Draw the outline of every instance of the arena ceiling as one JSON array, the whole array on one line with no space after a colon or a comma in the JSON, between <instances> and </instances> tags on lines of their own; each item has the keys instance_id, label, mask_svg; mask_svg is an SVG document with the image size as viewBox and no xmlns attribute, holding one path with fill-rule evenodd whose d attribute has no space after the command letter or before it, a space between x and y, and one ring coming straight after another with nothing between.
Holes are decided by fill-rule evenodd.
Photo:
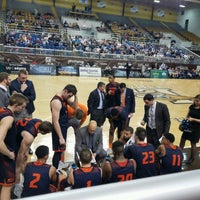
<instances>
[{"instance_id":1,"label":"arena ceiling","mask_svg":"<svg viewBox=\"0 0 200 200\"><path fill-rule=\"evenodd\" d=\"M160 3L155 3L154 1L156 0L124 0L124 1L132 3L147 5L149 5L162 8L167 8L177 10L191 8L197 7L200 8L200 0L160 0ZM186 8L180 8L179 5L181 4L186 6Z\"/></svg>"}]
</instances>

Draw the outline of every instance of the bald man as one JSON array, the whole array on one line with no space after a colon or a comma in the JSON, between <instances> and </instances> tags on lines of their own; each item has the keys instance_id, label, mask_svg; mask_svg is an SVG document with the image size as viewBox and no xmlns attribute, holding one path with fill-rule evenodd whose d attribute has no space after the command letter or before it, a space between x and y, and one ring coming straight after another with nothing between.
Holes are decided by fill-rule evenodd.
<instances>
[{"instance_id":1,"label":"bald man","mask_svg":"<svg viewBox=\"0 0 200 200\"><path fill-rule=\"evenodd\" d=\"M97 126L97 122L93 120L91 120L88 125L80 128L77 132L76 137L76 141L75 148L76 152L80 153L83 149L91 149L92 152L95 159L96 159L97 163L99 163L104 159L106 155L106 151L103 149L102 130L101 128Z\"/></svg>"}]
</instances>

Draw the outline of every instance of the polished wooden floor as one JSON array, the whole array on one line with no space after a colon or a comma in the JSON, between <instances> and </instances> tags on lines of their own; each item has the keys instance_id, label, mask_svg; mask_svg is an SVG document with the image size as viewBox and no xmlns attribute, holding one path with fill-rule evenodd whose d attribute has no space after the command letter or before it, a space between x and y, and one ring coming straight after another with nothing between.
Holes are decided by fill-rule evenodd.
<instances>
[{"instance_id":1,"label":"polished wooden floor","mask_svg":"<svg viewBox=\"0 0 200 200\"><path fill-rule=\"evenodd\" d=\"M151 93L157 96L157 100L164 103L168 106L170 112L171 122L171 127L170 132L174 134L176 138L175 143L176 145L180 145L179 144L181 133L178 129L179 121L187 115L188 108L192 101L192 97L200 93L200 80L178 79L148 79L132 78L128 79L122 78L116 78L116 82L125 82L127 86L133 89L135 93L136 97L136 110L135 114L131 120L130 125L134 128L140 126L140 122L143 116L144 110L144 104L142 99L145 93ZM33 117L39 118L43 120L47 120L51 121L50 102L51 98L55 95L55 93L63 89L66 84L73 84L77 86L78 92L78 98L81 103L87 104L87 99L90 92L91 91L96 88L98 82L101 81L108 83L108 77L95 78L97 77L84 77L62 76L38 76L29 75L29 79L33 81L35 87L36 93L36 98L35 105L36 109L33 115ZM67 145L67 152L65 157L66 161L73 159L74 151L74 143L75 141L74 134L71 127L68 132ZM50 134L43 136L39 134L32 145L33 152L37 147L37 146L43 144L48 145L51 150L51 135ZM106 121L103 128L103 140L104 148L107 149L108 147L108 135L109 125L108 121ZM53 152L51 151L50 156L48 162L51 162ZM12 75L11 78L14 79L18 75ZM35 158L34 155L30 157L32 161ZM85 125L88 123L89 117L85 123ZM189 143L186 143L186 146L189 146ZM188 149L185 155L187 156Z\"/></svg>"}]
</instances>

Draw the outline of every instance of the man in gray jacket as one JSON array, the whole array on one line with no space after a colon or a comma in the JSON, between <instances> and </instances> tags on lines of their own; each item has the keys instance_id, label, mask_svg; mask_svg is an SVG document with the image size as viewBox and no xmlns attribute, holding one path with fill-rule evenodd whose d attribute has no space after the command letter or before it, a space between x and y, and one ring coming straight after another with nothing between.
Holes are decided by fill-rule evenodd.
<instances>
[{"instance_id":1,"label":"man in gray jacket","mask_svg":"<svg viewBox=\"0 0 200 200\"><path fill-rule=\"evenodd\" d=\"M3 107L8 106L9 102L9 99L10 95L8 89L9 86L11 81L10 76L9 74L5 72L1 72L0 75L0 107Z\"/></svg>"},{"instance_id":2,"label":"man in gray jacket","mask_svg":"<svg viewBox=\"0 0 200 200\"><path fill-rule=\"evenodd\" d=\"M101 162L105 157L106 156L106 152L103 148L102 130L101 128L97 126L97 122L93 120L91 120L87 126L82 127L77 131L76 136L76 141L75 148L76 152L80 153L82 149L88 149L88 148L92 151L93 155L97 162Z\"/></svg>"}]
</instances>

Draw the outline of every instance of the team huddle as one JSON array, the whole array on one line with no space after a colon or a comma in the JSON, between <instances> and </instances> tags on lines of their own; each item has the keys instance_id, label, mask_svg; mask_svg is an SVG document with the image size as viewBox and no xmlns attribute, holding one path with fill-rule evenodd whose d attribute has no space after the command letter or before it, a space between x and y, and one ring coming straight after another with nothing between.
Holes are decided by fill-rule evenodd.
<instances>
[{"instance_id":1,"label":"team huddle","mask_svg":"<svg viewBox=\"0 0 200 200\"><path fill-rule=\"evenodd\" d=\"M169 132L170 128L170 116L169 111L166 105L155 100L152 94L146 94L143 98L145 104L143 120L141 122L141 126L134 130L130 125L130 118L135 114L135 98L134 91L130 88L126 87L126 83L116 83L113 74L108 77L109 83L98 82L97 87L89 95L87 102L87 106L78 101L76 85L70 84L66 85L63 90L55 94L50 101L50 106L52 117L52 122L44 121L32 117L35 108L33 102L36 97L35 90L32 81L27 80L27 70L20 70L16 79L11 81L8 74L4 72L0 73L0 143L0 186L1 188L0 199L9 200L12 193L12 198L26 197L31 196L66 190L66 188L74 189L130 180L178 172L181 172L183 157L182 151L184 147L185 140L190 140L193 148L199 140L200 126L200 95L197 95L194 100L194 104L190 106L187 118L191 123L192 133L191 138L187 138L185 133L182 135L180 147L174 145L175 138L173 134ZM39 133L44 134L51 133L52 137L53 156L52 165L46 163L49 155L49 147L45 145L38 146L35 152L37 159L36 161L27 163L28 153L32 144ZM74 160L71 164L64 162L64 154L66 150L67 131L70 126L73 127L75 135L75 145ZM103 146L103 136L102 132L104 123L107 117L110 125L109 132L109 147L106 152ZM90 115L90 119L88 125L82 127L88 115ZM194 151L191 151L191 155L189 163L194 160ZM117 141L114 141L114 133L117 132ZM142 127L146 124L146 128Z\"/></svg>"}]
</instances>

